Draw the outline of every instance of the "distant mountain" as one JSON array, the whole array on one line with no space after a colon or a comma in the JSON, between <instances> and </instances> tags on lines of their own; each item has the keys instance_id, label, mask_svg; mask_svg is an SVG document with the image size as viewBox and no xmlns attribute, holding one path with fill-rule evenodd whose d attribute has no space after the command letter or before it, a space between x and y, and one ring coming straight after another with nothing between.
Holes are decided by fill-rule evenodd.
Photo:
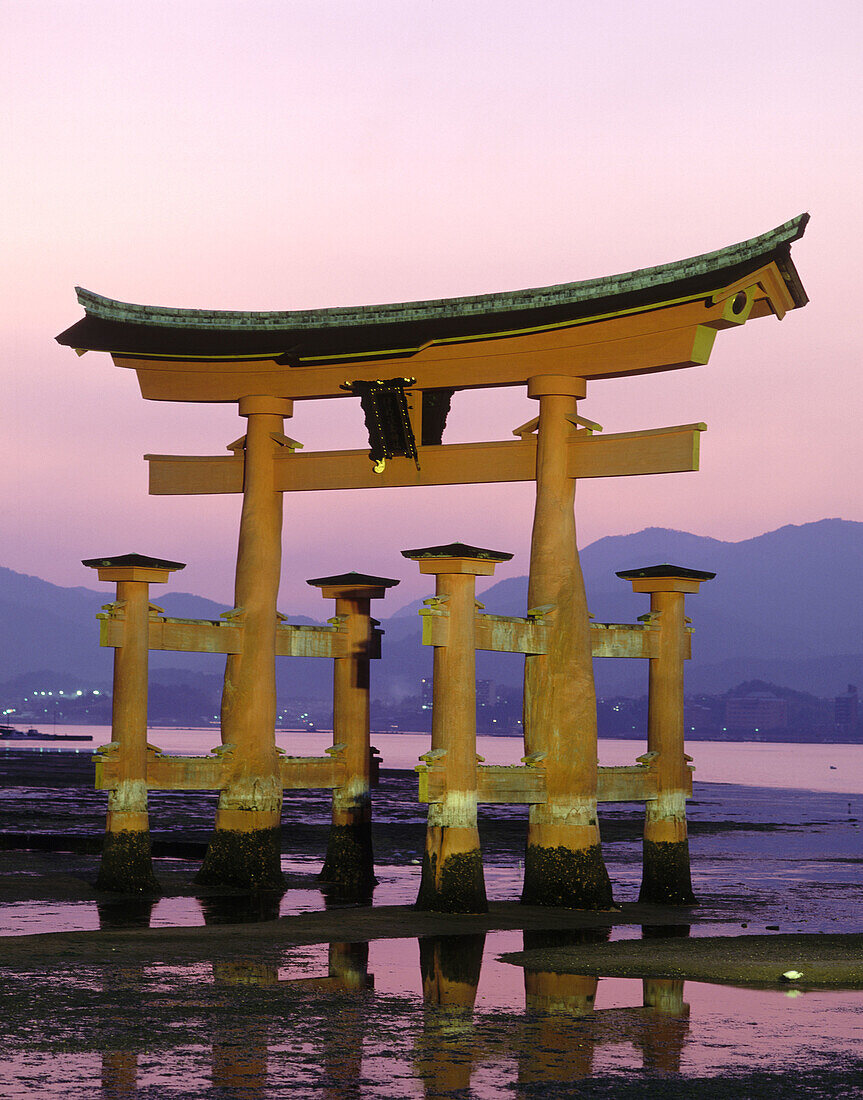
<instances>
[{"instance_id":1,"label":"distant mountain","mask_svg":"<svg viewBox=\"0 0 863 1100\"><path fill-rule=\"evenodd\" d=\"M47 670L58 680L72 688L75 680L109 687L112 680L112 652L99 646L97 612L113 598L110 587L100 591L83 587L65 588L0 566L0 683L7 683L25 674ZM281 694L326 698L331 694L332 668L328 661L305 659L277 662ZM162 592L154 587L150 597L170 617L216 619L228 608L195 594ZM224 673L224 658L220 655L155 651L150 653L150 667L155 677L162 670L181 670L210 675ZM290 616L292 623L308 623L315 621L303 616Z\"/></svg>"},{"instance_id":2,"label":"distant mountain","mask_svg":"<svg viewBox=\"0 0 863 1100\"><path fill-rule=\"evenodd\" d=\"M616 578L615 571L667 563L717 572L686 604L694 626L693 659L687 666L687 690L721 692L746 679L760 679L823 696L835 695L849 682L863 682L863 523L831 519L798 526L790 525L752 539L733 543L655 527L628 535L603 538L583 549L581 557L590 608L597 621L632 622L648 609L648 597L633 595L630 585ZM95 613L111 599L110 591L60 587L0 567L0 683L47 667L64 679L111 684L111 653L99 648ZM392 698L418 695L420 679L431 675L431 652L421 646L418 604L402 608L384 622L384 657L373 670L373 695ZM325 659L292 659L277 662L280 695L326 699L331 696L332 666ZM642 661L608 660L595 662L599 693L645 694L648 673ZM478 596L491 613L521 615L526 612L527 577L505 579ZM171 616L215 619L227 608L196 595L153 591L155 601ZM216 655L153 652L150 667L220 676L225 660ZM514 655L480 653L477 660L478 676L514 686L521 680L523 659ZM294 622L313 621L292 615Z\"/></svg>"},{"instance_id":3,"label":"distant mountain","mask_svg":"<svg viewBox=\"0 0 863 1100\"><path fill-rule=\"evenodd\" d=\"M726 690L744 680L758 678L828 697L842 691L848 682L863 681L863 523L829 519L804 525L790 525L743 542L727 542L668 529L650 528L628 535L602 538L582 550L581 559L590 608L597 621L633 622L649 608L649 597L632 593L631 586L614 575L618 571L665 563L716 572L716 578L703 584L698 595L687 597L687 612L694 625L693 658L687 665L687 690L716 692ZM403 609L387 622L388 682L399 692L430 670L429 656L419 653L419 627L409 628L411 608ZM600 660L595 663L598 690L603 694L640 694L646 692L647 672L640 661ZM490 613L524 615L527 604L527 577L503 579L478 595ZM520 658L498 654L478 654L478 676L511 684L520 676Z\"/></svg>"}]
</instances>

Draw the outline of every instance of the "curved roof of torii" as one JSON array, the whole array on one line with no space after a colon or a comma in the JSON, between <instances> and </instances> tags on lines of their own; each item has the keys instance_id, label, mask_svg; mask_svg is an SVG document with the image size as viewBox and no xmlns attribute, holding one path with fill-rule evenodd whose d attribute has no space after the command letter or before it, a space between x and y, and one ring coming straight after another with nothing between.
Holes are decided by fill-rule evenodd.
<instances>
[{"instance_id":1,"label":"curved roof of torii","mask_svg":"<svg viewBox=\"0 0 863 1100\"><path fill-rule=\"evenodd\" d=\"M455 298L357 307L276 312L198 310L123 303L77 288L78 301L85 308L85 317L56 337L59 343L81 350L105 351L134 360L271 359L283 366L332 365L408 358L430 345L501 339L643 310L713 294L773 262L783 278L791 308L805 305L808 300L790 256L790 245L802 236L810 215L803 214L765 234L715 252L623 274L540 288Z\"/></svg>"}]
</instances>

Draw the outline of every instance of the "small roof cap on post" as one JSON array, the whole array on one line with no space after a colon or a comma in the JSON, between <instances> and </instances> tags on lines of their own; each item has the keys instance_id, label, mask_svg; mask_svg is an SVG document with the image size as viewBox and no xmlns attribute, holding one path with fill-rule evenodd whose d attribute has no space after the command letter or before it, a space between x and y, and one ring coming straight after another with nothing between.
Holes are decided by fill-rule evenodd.
<instances>
[{"instance_id":1,"label":"small roof cap on post","mask_svg":"<svg viewBox=\"0 0 863 1100\"><path fill-rule=\"evenodd\" d=\"M634 592L650 593L654 592L673 591L685 593L698 593L701 582L715 578L716 573L667 564L662 564L634 570L617 571L616 575L622 579L631 581Z\"/></svg>"},{"instance_id":2,"label":"small roof cap on post","mask_svg":"<svg viewBox=\"0 0 863 1100\"><path fill-rule=\"evenodd\" d=\"M395 579L363 574L352 571L343 574L307 580L308 585L321 588L323 598L358 598L379 599L384 597L387 589L398 585L400 581Z\"/></svg>"},{"instance_id":3,"label":"small roof cap on post","mask_svg":"<svg viewBox=\"0 0 863 1100\"><path fill-rule=\"evenodd\" d=\"M168 580L170 573L184 569L184 563L133 553L123 555L82 560L83 566L97 570L99 580L112 582L127 581L137 581L153 583L162 583Z\"/></svg>"},{"instance_id":4,"label":"small roof cap on post","mask_svg":"<svg viewBox=\"0 0 863 1100\"><path fill-rule=\"evenodd\" d=\"M402 551L402 556L418 562L421 573L432 574L460 573L478 575L492 575L497 564L511 560L513 554L473 546L459 542L448 544Z\"/></svg>"}]
</instances>

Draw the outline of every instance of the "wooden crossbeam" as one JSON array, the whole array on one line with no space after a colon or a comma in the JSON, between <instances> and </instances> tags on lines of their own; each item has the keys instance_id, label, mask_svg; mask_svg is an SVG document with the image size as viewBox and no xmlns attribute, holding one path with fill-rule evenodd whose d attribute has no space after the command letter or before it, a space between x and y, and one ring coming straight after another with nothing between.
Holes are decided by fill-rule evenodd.
<instances>
[{"instance_id":1,"label":"wooden crossbeam","mask_svg":"<svg viewBox=\"0 0 863 1100\"><path fill-rule=\"evenodd\" d=\"M276 655L329 658L344 657L348 655L348 640L346 631L340 625L322 626L291 624L283 622L278 625L276 633Z\"/></svg>"},{"instance_id":2,"label":"wooden crossbeam","mask_svg":"<svg viewBox=\"0 0 863 1100\"><path fill-rule=\"evenodd\" d=\"M522 618L481 614L476 614L475 626L477 650L531 654L547 653L549 625L541 618L535 617Z\"/></svg>"},{"instance_id":3,"label":"wooden crossbeam","mask_svg":"<svg viewBox=\"0 0 863 1100\"><path fill-rule=\"evenodd\" d=\"M151 617L148 632L148 646L149 650L236 654L242 652L244 627L241 620L197 620ZM322 626L293 624L280 622L276 631L276 655L329 658L348 656L348 641L346 631L339 625ZM121 609L100 616L100 646L117 648L123 646L125 637L125 621ZM373 641L370 657L380 657L380 634Z\"/></svg>"},{"instance_id":4,"label":"wooden crossbeam","mask_svg":"<svg viewBox=\"0 0 863 1100\"><path fill-rule=\"evenodd\" d=\"M403 349L406 355L387 358L388 376L415 376L417 389L455 388L462 389L525 385L531 376L554 374L583 378L613 377L707 364L724 311L721 301L706 307L703 297L649 311L530 333L495 334L495 338L429 344L421 348ZM344 396L345 378L371 381L381 377L381 360L332 363L308 361L293 367L281 366L274 357L242 361L219 359L160 360L154 357L143 359L121 353L112 353L115 365L136 370L143 398L180 401L234 401L252 393L302 400Z\"/></svg>"},{"instance_id":5,"label":"wooden crossbeam","mask_svg":"<svg viewBox=\"0 0 863 1100\"><path fill-rule=\"evenodd\" d=\"M546 786L545 769L541 766L512 766L478 765L477 800L479 804L540 804L546 802ZM657 768L649 764L634 764L621 766L598 767L597 801L606 803L651 801L656 799L658 792ZM419 779L419 803L434 803L442 801L446 788L446 771L440 760L430 765L419 765L416 769ZM692 795L692 772L688 769L688 796Z\"/></svg>"},{"instance_id":6,"label":"wooden crossbeam","mask_svg":"<svg viewBox=\"0 0 863 1100\"><path fill-rule=\"evenodd\" d=\"M218 620L195 620L160 618L150 618L148 634L148 649L154 650L220 653L241 653L243 645L243 628L241 623ZM121 612L100 617L100 645L104 647L122 648L125 637L125 620Z\"/></svg>"},{"instance_id":7,"label":"wooden crossbeam","mask_svg":"<svg viewBox=\"0 0 863 1100\"><path fill-rule=\"evenodd\" d=\"M541 654L547 652L548 632L553 629L553 614L523 618L477 613L475 619L476 649L484 651ZM620 624L589 623L593 658L619 658L648 659L659 655L659 629L656 623ZM448 644L449 620L446 605L422 608L422 645L444 647ZM685 646L684 659L691 658L691 627L685 633Z\"/></svg>"},{"instance_id":8,"label":"wooden crossbeam","mask_svg":"<svg viewBox=\"0 0 863 1100\"><path fill-rule=\"evenodd\" d=\"M569 473L571 477L582 478L625 476L694 471L698 470L700 434L706 429L705 423L692 424L627 433L575 436L569 444Z\"/></svg>"},{"instance_id":9,"label":"wooden crossbeam","mask_svg":"<svg viewBox=\"0 0 863 1100\"><path fill-rule=\"evenodd\" d=\"M294 452L284 448L274 457L276 489L284 492L393 487L518 482L536 479L536 437L527 434L523 439L462 444L451 444L418 448L419 469L408 459L390 459L382 473L376 474L365 450L318 452ZM609 435L573 434L569 444L569 472L572 477L585 478L694 471L698 469L700 432L706 429L701 423ZM151 495L186 495L240 493L243 488L243 454L224 457L148 455Z\"/></svg>"},{"instance_id":10,"label":"wooden crossbeam","mask_svg":"<svg viewBox=\"0 0 863 1100\"><path fill-rule=\"evenodd\" d=\"M147 759L147 788L151 790L221 790L226 786L232 770L229 753L204 757L189 757L171 756L150 752ZM319 757L281 757L280 762L282 789L331 789L343 786L346 780L345 762L337 756ZM117 787L121 778L119 754L115 751L95 753L96 774L95 789L110 790Z\"/></svg>"},{"instance_id":11,"label":"wooden crossbeam","mask_svg":"<svg viewBox=\"0 0 863 1100\"><path fill-rule=\"evenodd\" d=\"M658 624L607 624L590 622L592 653L593 658L653 658L659 656L659 633ZM692 646L692 628L686 628L684 638L684 659L690 659Z\"/></svg>"}]
</instances>

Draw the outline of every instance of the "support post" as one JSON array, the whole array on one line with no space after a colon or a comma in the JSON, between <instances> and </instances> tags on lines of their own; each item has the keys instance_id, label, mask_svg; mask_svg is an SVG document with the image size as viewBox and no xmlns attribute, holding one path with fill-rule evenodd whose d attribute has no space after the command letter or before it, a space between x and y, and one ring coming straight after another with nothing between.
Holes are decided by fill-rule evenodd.
<instances>
[{"instance_id":1,"label":"support post","mask_svg":"<svg viewBox=\"0 0 863 1100\"><path fill-rule=\"evenodd\" d=\"M698 592L701 582L713 578L716 574L667 565L616 573L623 579L631 581L634 591L650 594L651 625L659 629L658 655L649 659L648 718L648 752L656 753L657 797L646 802L643 854L643 875L639 901L673 905L694 905L696 900L692 889L686 815L686 800L689 788L687 759L684 749L684 661L686 654L685 594Z\"/></svg>"},{"instance_id":2,"label":"support post","mask_svg":"<svg viewBox=\"0 0 863 1100\"><path fill-rule=\"evenodd\" d=\"M376 621L370 616L370 600L384 598L387 589L398 584L397 580L354 573L309 580L307 584L321 588L324 599L335 599L335 614L342 618L347 635L347 654L334 659L333 746L344 746L345 783L333 790L332 823L321 878L336 885L342 893L357 898L367 897L375 882L371 827L371 803L370 790L372 765L370 739L370 659L374 651Z\"/></svg>"},{"instance_id":3,"label":"support post","mask_svg":"<svg viewBox=\"0 0 863 1100\"><path fill-rule=\"evenodd\" d=\"M444 608L448 620L445 643L434 645L433 675L432 751L444 770L444 792L440 801L429 805L426 841L417 909L470 914L488 911L477 821L476 690L475 657L475 576L492 576L497 563L511 559L511 555L456 543L450 545L403 551L404 556L418 562L421 573L436 575L436 602Z\"/></svg>"},{"instance_id":4,"label":"support post","mask_svg":"<svg viewBox=\"0 0 863 1100\"><path fill-rule=\"evenodd\" d=\"M597 813L597 719L588 608L577 548L574 512L575 481L567 469L568 442L572 438L578 398L586 394L585 380L554 376L532 377L527 395L539 401L536 504L532 536L528 596L528 608L553 606L547 653L526 656L523 722L526 754L544 753L547 782L547 802L530 806L522 903L582 909L608 909L613 903L610 881L602 858Z\"/></svg>"},{"instance_id":5,"label":"support post","mask_svg":"<svg viewBox=\"0 0 863 1100\"><path fill-rule=\"evenodd\" d=\"M282 792L278 754L275 745L276 692L275 675L277 604L281 562L282 495L274 486L274 460L286 417L292 415L292 401L253 395L239 400L239 413L248 420L245 441L243 496L236 570L235 603L244 624L243 652L227 656L221 715L222 740L229 769L226 786L220 793L214 832L197 879L198 883L272 889L284 885L280 862L280 823Z\"/></svg>"},{"instance_id":6,"label":"support post","mask_svg":"<svg viewBox=\"0 0 863 1100\"><path fill-rule=\"evenodd\" d=\"M159 887L152 870L147 791L147 738L150 583L164 583L173 571L184 568L184 564L133 554L118 557L86 560L81 564L97 570L99 581L116 582L116 600L122 615L122 642L114 650L112 710L112 753L116 754L118 781L109 792L106 830L97 884L98 889L127 893L158 893Z\"/></svg>"}]
</instances>

